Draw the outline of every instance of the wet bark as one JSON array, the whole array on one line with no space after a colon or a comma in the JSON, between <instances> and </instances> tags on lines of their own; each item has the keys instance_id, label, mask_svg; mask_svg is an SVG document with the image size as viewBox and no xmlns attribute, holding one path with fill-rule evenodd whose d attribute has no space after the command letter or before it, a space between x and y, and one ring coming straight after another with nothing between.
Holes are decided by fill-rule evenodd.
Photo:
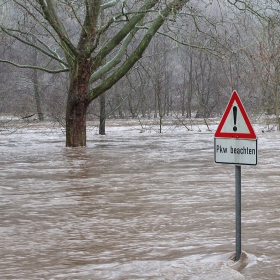
<instances>
[{"instance_id":1,"label":"wet bark","mask_svg":"<svg viewBox=\"0 0 280 280\"><path fill-rule=\"evenodd\" d=\"M104 91L104 93L100 95L100 109L99 128L99 134L101 135L105 135L106 125L106 94ZM101 25L104 26L105 21L105 17L104 10L102 10L101 15ZM106 41L106 34L102 34L101 39L102 44L104 44ZM104 81L106 79L106 75L105 73L102 77L102 81ZM106 62L106 58L104 58L103 60L103 64L104 66Z\"/></svg>"},{"instance_id":2,"label":"wet bark","mask_svg":"<svg viewBox=\"0 0 280 280\"><path fill-rule=\"evenodd\" d=\"M86 115L88 104L84 102L80 101L73 103L72 105L71 102L68 102L66 114L66 146L69 147L73 147L86 146Z\"/></svg>"},{"instance_id":3,"label":"wet bark","mask_svg":"<svg viewBox=\"0 0 280 280\"><path fill-rule=\"evenodd\" d=\"M76 69L70 77L70 86L68 96L66 114L66 147L73 147L86 146L86 117L88 105L90 104L90 100L88 99L88 95L89 79L91 74L90 69L90 60L81 60L74 69Z\"/></svg>"},{"instance_id":4,"label":"wet bark","mask_svg":"<svg viewBox=\"0 0 280 280\"><path fill-rule=\"evenodd\" d=\"M40 94L39 89L39 83L38 74L38 70L34 69L33 72L33 78L32 76L34 88L34 93L36 105L37 112L39 120L42 121L44 120L44 116L42 111L41 102Z\"/></svg>"},{"instance_id":5,"label":"wet bark","mask_svg":"<svg viewBox=\"0 0 280 280\"><path fill-rule=\"evenodd\" d=\"M106 117L106 109L105 111L106 103L106 97L104 92L100 97L100 116L99 133L101 135L105 135L106 133L105 134L106 125L105 127Z\"/></svg>"},{"instance_id":6,"label":"wet bark","mask_svg":"<svg viewBox=\"0 0 280 280\"><path fill-rule=\"evenodd\" d=\"M32 77L31 77L34 89L34 94L37 112L39 120L42 121L44 120L44 116L42 110L41 104L41 100L39 88L39 82L38 71L37 69L33 69ZM38 65L38 52L35 48L32 53L32 55L33 65L36 66ZM32 43L36 45L36 42L34 38L32 36L31 39Z\"/></svg>"}]
</instances>

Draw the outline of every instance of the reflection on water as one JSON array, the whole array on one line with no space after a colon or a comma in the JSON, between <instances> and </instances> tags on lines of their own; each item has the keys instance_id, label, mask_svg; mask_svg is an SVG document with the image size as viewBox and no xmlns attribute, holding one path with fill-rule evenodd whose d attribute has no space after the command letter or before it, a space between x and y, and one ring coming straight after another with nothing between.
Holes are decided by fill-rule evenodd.
<instances>
[{"instance_id":1,"label":"reflection on water","mask_svg":"<svg viewBox=\"0 0 280 280\"><path fill-rule=\"evenodd\" d=\"M1 240L0 279L207 279L279 279L280 272L279 253L280 219L278 181L279 160L273 160L279 151L277 145L272 151L264 148L259 150L259 166L242 168L242 249L247 252L246 258L234 265L230 260L235 248L235 221L234 166L218 165L213 163L213 132L202 132L175 131L164 134L137 133L131 128L109 131L107 136L94 135L86 148L64 148L64 137L59 131L43 128L23 131L10 135L0 135L1 152L0 224ZM275 136L268 134L259 139L259 145L271 141Z\"/></svg>"}]
</instances>

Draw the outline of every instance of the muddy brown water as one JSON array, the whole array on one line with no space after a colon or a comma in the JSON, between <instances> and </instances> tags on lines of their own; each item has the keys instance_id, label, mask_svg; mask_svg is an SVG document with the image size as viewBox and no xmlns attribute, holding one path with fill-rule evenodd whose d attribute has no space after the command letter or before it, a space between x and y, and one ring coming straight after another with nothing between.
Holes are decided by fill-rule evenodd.
<instances>
[{"instance_id":1,"label":"muddy brown water","mask_svg":"<svg viewBox=\"0 0 280 280\"><path fill-rule=\"evenodd\" d=\"M0 173L1 177L0 188L0 279L215 279L280 279L280 231L279 132L259 134L259 163L256 167L242 166L242 248L246 253L246 258L234 269L233 263L229 260L235 250L235 207L234 166L213 163L213 132L177 129L161 134L148 132L139 133L139 127L108 127L106 136L97 136L95 130L89 130L88 147L72 149L64 147L64 136L59 128L51 128L47 127L32 127L20 130L13 134L5 133L0 134Z\"/></svg>"}]
</instances>

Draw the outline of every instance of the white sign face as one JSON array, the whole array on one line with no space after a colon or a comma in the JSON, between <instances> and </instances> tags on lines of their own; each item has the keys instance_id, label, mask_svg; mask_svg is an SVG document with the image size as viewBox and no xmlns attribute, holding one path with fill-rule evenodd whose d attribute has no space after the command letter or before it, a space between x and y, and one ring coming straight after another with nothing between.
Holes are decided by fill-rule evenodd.
<instances>
[{"instance_id":1,"label":"white sign face","mask_svg":"<svg viewBox=\"0 0 280 280\"><path fill-rule=\"evenodd\" d=\"M232 109L228 115L224 124L221 130L221 133L244 133L249 134L250 132L243 116L240 111L239 106L235 100L232 105Z\"/></svg>"},{"instance_id":2,"label":"white sign face","mask_svg":"<svg viewBox=\"0 0 280 280\"><path fill-rule=\"evenodd\" d=\"M214 143L214 147L215 163L224 163L242 165L257 165L257 139L247 139L225 138L215 138Z\"/></svg>"}]
</instances>

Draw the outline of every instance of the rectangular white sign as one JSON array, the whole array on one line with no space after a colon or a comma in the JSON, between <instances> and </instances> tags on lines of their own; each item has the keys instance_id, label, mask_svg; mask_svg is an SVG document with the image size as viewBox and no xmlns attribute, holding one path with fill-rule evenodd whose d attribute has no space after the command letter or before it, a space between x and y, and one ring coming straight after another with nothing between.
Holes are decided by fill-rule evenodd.
<instances>
[{"instance_id":1,"label":"rectangular white sign","mask_svg":"<svg viewBox=\"0 0 280 280\"><path fill-rule=\"evenodd\" d=\"M249 139L227 138L215 138L214 142L214 146L215 162L218 163L224 163L240 165L257 165L257 139Z\"/></svg>"}]
</instances>

